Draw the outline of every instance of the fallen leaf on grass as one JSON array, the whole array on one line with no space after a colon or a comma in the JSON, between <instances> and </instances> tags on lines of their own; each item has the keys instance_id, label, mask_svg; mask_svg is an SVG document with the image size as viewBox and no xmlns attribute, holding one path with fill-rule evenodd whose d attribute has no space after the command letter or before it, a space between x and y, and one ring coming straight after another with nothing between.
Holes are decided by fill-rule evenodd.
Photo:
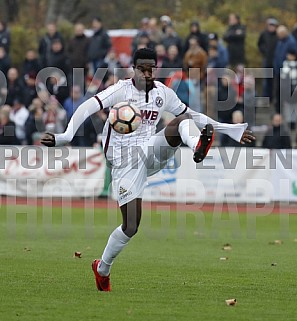
<instances>
[{"instance_id":1,"label":"fallen leaf on grass","mask_svg":"<svg viewBox=\"0 0 297 321\"><path fill-rule=\"evenodd\" d=\"M222 261L224 261L228 260L228 257L220 257L221 262Z\"/></svg>"},{"instance_id":2,"label":"fallen leaf on grass","mask_svg":"<svg viewBox=\"0 0 297 321\"><path fill-rule=\"evenodd\" d=\"M232 248L231 244L227 243L225 245L224 243L222 250L226 250L227 251L232 250Z\"/></svg>"},{"instance_id":3,"label":"fallen leaf on grass","mask_svg":"<svg viewBox=\"0 0 297 321\"><path fill-rule=\"evenodd\" d=\"M73 256L75 258L81 258L82 253L80 252L75 252Z\"/></svg>"},{"instance_id":4,"label":"fallen leaf on grass","mask_svg":"<svg viewBox=\"0 0 297 321\"><path fill-rule=\"evenodd\" d=\"M268 243L271 245L279 245L283 244L283 241L281 240L275 240L271 242Z\"/></svg>"},{"instance_id":5,"label":"fallen leaf on grass","mask_svg":"<svg viewBox=\"0 0 297 321\"><path fill-rule=\"evenodd\" d=\"M277 263L271 263L271 266L277 266Z\"/></svg>"},{"instance_id":6,"label":"fallen leaf on grass","mask_svg":"<svg viewBox=\"0 0 297 321\"><path fill-rule=\"evenodd\" d=\"M234 306L237 302L237 300L235 299L227 299L229 300L225 300L225 301L228 306Z\"/></svg>"},{"instance_id":7,"label":"fallen leaf on grass","mask_svg":"<svg viewBox=\"0 0 297 321\"><path fill-rule=\"evenodd\" d=\"M24 251L27 252L31 251L31 249L27 247L26 248L25 246Z\"/></svg>"}]
</instances>

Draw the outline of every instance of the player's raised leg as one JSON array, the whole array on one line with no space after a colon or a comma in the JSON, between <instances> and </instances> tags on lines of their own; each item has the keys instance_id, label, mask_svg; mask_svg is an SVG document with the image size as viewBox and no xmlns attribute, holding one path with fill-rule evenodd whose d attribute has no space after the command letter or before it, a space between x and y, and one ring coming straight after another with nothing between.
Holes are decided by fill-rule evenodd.
<instances>
[{"instance_id":1,"label":"player's raised leg","mask_svg":"<svg viewBox=\"0 0 297 321\"><path fill-rule=\"evenodd\" d=\"M205 158L214 138L214 132L212 124L208 124L202 129L201 133L196 125L190 114L186 113L177 117L170 122L165 129L165 136L167 141L170 146L175 147L183 143L192 149L193 153L193 158L196 163L201 162Z\"/></svg>"},{"instance_id":2,"label":"player's raised leg","mask_svg":"<svg viewBox=\"0 0 297 321\"><path fill-rule=\"evenodd\" d=\"M120 207L122 214L123 224L116 228L111 234L109 238L101 259L100 260L96 260L92 263L92 267L95 277L97 287L99 291L111 291L110 280L110 270L113 263L115 259L128 243L131 238L136 234L140 223L142 210L141 212L142 199L138 198L126 203Z\"/></svg>"}]
</instances>

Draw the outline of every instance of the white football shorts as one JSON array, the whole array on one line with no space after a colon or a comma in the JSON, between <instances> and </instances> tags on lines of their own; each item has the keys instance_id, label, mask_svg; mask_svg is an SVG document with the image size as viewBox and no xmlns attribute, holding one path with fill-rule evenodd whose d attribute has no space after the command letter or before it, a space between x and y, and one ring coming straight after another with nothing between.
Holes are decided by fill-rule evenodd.
<instances>
[{"instance_id":1,"label":"white football shorts","mask_svg":"<svg viewBox=\"0 0 297 321\"><path fill-rule=\"evenodd\" d=\"M128 147L122 150L120 159L111 161L112 167L112 187L113 197L118 200L119 207L137 198L142 198L143 193L147 183L147 177L156 173L165 167L168 161L175 153L178 147L171 147L168 143L165 137L165 128L158 133L151 137L149 141L145 145Z\"/></svg>"}]
</instances>

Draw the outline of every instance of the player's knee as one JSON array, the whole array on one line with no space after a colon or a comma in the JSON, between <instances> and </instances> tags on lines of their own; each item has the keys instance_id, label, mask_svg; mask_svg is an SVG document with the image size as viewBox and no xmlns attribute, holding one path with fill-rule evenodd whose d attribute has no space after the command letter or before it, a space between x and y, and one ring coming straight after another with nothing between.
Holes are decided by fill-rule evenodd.
<instances>
[{"instance_id":1,"label":"player's knee","mask_svg":"<svg viewBox=\"0 0 297 321\"><path fill-rule=\"evenodd\" d=\"M183 114L178 116L171 121L170 125L174 126L178 126L181 121L188 119L192 119L192 118L191 114L187 113L185 113Z\"/></svg>"},{"instance_id":2,"label":"player's knee","mask_svg":"<svg viewBox=\"0 0 297 321\"><path fill-rule=\"evenodd\" d=\"M131 238L132 237L136 234L138 230L138 226L134 225L128 225L125 230L122 231L127 235L127 236Z\"/></svg>"}]
</instances>

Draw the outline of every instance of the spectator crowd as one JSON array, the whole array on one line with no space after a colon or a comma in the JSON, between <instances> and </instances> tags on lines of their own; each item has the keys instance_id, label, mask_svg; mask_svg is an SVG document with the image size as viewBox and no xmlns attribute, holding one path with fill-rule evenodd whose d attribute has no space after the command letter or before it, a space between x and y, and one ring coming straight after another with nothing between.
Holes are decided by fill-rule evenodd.
<instances>
[{"instance_id":1,"label":"spectator crowd","mask_svg":"<svg viewBox=\"0 0 297 321\"><path fill-rule=\"evenodd\" d=\"M15 144L25 145L39 144L40 135L46 131L57 133L63 132L77 107L88 98L118 81L131 76L131 60L123 59L113 48L111 39L100 18L96 17L92 21L92 36L86 36L86 28L81 22L73 25L73 37L66 42L54 23L48 23L46 34L40 39L36 50L31 49L26 52L21 68L16 69L10 57L10 46L11 42L9 29L4 22L0 22L0 69L2 73L0 80L0 145ZM220 121L230 123L248 122L251 128L256 127L256 114L259 101L256 96L256 82L254 73L244 71L248 61L245 50L247 28L242 23L239 15L231 13L226 30L221 39L215 31L208 33L202 31L199 21L191 21L186 39L179 36L170 17L163 14L160 19L144 17L140 22L139 28L131 43L131 56L136 49L146 47L156 49L158 61L157 79L173 89L182 101L196 111L200 111ZM294 135L296 128L297 95L295 91L297 84L297 26L291 31L271 16L266 21L266 27L259 35L257 45L263 61L264 72L261 96L269 98L269 112L272 117L271 125L267 127L262 146L266 148L290 148L297 143ZM73 146L93 146L100 142L100 135L108 115L105 111L101 111L88 119L78 131L72 143ZM236 142L222 135L219 139L220 146L239 146Z\"/></svg>"}]
</instances>

